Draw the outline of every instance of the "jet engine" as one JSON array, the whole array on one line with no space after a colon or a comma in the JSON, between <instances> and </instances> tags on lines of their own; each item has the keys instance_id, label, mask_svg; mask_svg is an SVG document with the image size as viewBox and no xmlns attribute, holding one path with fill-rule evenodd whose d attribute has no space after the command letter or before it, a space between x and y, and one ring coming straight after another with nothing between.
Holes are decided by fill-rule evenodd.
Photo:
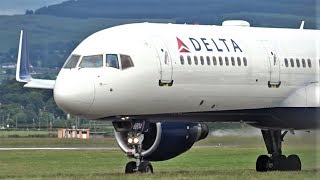
<instances>
[{"instance_id":1,"label":"jet engine","mask_svg":"<svg viewBox=\"0 0 320 180\"><path fill-rule=\"evenodd\" d=\"M113 125L115 129L115 135L117 142L120 147L129 157L136 158L140 158L144 160L153 161L161 161L170 159L175 157L185 152L191 148L195 142L196 142L207 137L209 131L207 125L202 123L184 122L159 122L155 123L144 120L132 120L130 121L114 121Z\"/></svg>"}]
</instances>

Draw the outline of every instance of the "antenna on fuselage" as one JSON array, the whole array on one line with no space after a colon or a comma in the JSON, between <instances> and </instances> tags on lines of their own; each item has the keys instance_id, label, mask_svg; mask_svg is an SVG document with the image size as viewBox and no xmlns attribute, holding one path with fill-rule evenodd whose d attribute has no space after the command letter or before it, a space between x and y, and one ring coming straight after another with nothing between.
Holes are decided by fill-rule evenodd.
<instances>
[{"instance_id":1,"label":"antenna on fuselage","mask_svg":"<svg viewBox=\"0 0 320 180\"><path fill-rule=\"evenodd\" d=\"M300 27L300 29L304 29L304 25L305 21L302 21Z\"/></svg>"}]
</instances>

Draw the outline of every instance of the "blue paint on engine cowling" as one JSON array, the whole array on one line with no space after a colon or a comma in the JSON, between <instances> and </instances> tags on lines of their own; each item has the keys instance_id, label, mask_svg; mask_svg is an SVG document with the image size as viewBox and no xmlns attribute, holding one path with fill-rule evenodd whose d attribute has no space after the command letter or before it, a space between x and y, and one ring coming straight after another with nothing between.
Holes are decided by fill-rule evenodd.
<instances>
[{"instance_id":1,"label":"blue paint on engine cowling","mask_svg":"<svg viewBox=\"0 0 320 180\"><path fill-rule=\"evenodd\" d=\"M191 148L196 141L200 140L199 135L199 124L195 123L185 122L162 122L161 125L162 132L161 135L161 140L156 150L149 155L144 157L145 160L154 161L161 161L170 159L175 157L185 152ZM208 129L204 130L208 132Z\"/></svg>"}]
</instances>

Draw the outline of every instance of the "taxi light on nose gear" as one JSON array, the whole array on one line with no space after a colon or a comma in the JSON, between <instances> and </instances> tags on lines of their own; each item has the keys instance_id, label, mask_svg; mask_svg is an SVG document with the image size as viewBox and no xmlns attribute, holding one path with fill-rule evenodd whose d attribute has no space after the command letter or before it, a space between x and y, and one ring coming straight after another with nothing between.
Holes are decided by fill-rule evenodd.
<instances>
[{"instance_id":1,"label":"taxi light on nose gear","mask_svg":"<svg viewBox=\"0 0 320 180\"><path fill-rule=\"evenodd\" d=\"M130 145L133 141L133 139L132 138L128 138L128 142Z\"/></svg>"},{"instance_id":2,"label":"taxi light on nose gear","mask_svg":"<svg viewBox=\"0 0 320 180\"><path fill-rule=\"evenodd\" d=\"M134 138L133 141L136 145L139 141L139 139L138 138Z\"/></svg>"}]
</instances>

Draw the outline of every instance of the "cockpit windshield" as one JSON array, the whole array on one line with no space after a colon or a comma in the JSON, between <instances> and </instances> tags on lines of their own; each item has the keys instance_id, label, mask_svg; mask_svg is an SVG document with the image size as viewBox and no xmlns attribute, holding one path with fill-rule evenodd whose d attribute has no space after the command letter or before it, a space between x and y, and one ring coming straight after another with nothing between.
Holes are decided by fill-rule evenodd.
<instances>
[{"instance_id":1,"label":"cockpit windshield","mask_svg":"<svg viewBox=\"0 0 320 180\"><path fill-rule=\"evenodd\" d=\"M68 69L75 68L79 60L80 56L81 55L71 55L67 61L67 62L64 67L66 69Z\"/></svg>"},{"instance_id":2,"label":"cockpit windshield","mask_svg":"<svg viewBox=\"0 0 320 180\"><path fill-rule=\"evenodd\" d=\"M107 67L111 67L119 69L118 56L115 54L107 54L106 57L106 65Z\"/></svg>"},{"instance_id":3,"label":"cockpit windshield","mask_svg":"<svg viewBox=\"0 0 320 180\"><path fill-rule=\"evenodd\" d=\"M102 67L103 65L103 55L94 55L92 56L84 56L81 61L79 65L80 68L95 68Z\"/></svg>"},{"instance_id":4,"label":"cockpit windshield","mask_svg":"<svg viewBox=\"0 0 320 180\"><path fill-rule=\"evenodd\" d=\"M132 60L130 56L121 54L120 56L121 62L122 70L132 67L134 67L133 61Z\"/></svg>"},{"instance_id":5,"label":"cockpit windshield","mask_svg":"<svg viewBox=\"0 0 320 180\"><path fill-rule=\"evenodd\" d=\"M134 67L134 64L130 56L122 54L106 54L105 56L101 54L102 55L96 55L84 56L76 55L71 55L67 61L66 62L63 68L66 69L76 68L78 64L79 69L80 68L99 68L104 66L118 69L123 70L127 69L131 67Z\"/></svg>"},{"instance_id":6,"label":"cockpit windshield","mask_svg":"<svg viewBox=\"0 0 320 180\"><path fill-rule=\"evenodd\" d=\"M134 66L133 62L130 56L121 54L120 55L114 54L106 54L106 66L108 67L112 67L118 69L124 70L126 69Z\"/></svg>"}]
</instances>

